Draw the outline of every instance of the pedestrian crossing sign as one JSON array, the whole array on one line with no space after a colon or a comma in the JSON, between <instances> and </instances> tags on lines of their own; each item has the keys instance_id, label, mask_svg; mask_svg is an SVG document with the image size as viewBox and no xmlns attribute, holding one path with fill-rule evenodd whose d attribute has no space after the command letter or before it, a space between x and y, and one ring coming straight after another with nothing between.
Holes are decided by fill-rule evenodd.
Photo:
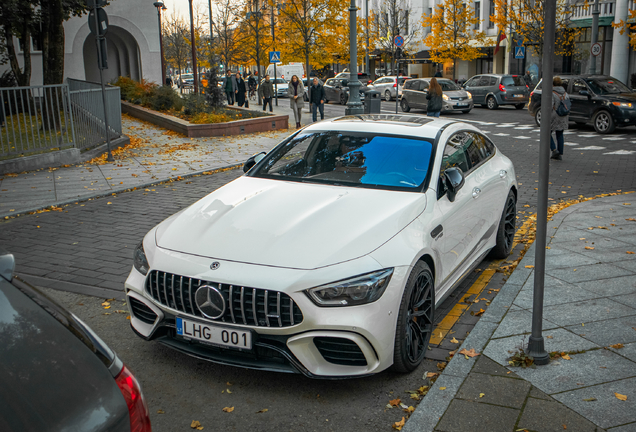
<instances>
[{"instance_id":1,"label":"pedestrian crossing sign","mask_svg":"<svg viewBox=\"0 0 636 432\"><path fill-rule=\"evenodd\" d=\"M525 58L525 47L520 46L516 46L515 49L515 58L517 59L521 59Z\"/></svg>"},{"instance_id":2,"label":"pedestrian crossing sign","mask_svg":"<svg viewBox=\"0 0 636 432\"><path fill-rule=\"evenodd\" d=\"M272 51L270 52L269 53L269 62L272 63L281 63L281 56L279 51Z\"/></svg>"}]
</instances>

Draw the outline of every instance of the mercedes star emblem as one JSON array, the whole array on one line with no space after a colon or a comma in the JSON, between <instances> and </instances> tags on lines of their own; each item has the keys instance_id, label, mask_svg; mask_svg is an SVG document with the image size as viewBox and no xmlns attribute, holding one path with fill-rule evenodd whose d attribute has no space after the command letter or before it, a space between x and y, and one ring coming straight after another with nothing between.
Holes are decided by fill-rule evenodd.
<instances>
[{"instance_id":1,"label":"mercedes star emblem","mask_svg":"<svg viewBox=\"0 0 636 432\"><path fill-rule=\"evenodd\" d=\"M222 317L225 311L226 305L224 297L217 288L207 285L203 285L196 290L195 297L195 301L199 309L204 316L211 319L216 319Z\"/></svg>"},{"instance_id":2,"label":"mercedes star emblem","mask_svg":"<svg viewBox=\"0 0 636 432\"><path fill-rule=\"evenodd\" d=\"M220 267L220 263L217 261L213 262L210 266L210 269L213 270L215 270L219 268Z\"/></svg>"}]
</instances>

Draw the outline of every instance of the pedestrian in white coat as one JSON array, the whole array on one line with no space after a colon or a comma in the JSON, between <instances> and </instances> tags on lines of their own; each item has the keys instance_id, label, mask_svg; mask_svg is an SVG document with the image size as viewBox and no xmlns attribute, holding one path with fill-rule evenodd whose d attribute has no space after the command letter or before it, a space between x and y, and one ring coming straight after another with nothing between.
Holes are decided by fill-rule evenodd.
<instances>
[{"instance_id":1,"label":"pedestrian in white coat","mask_svg":"<svg viewBox=\"0 0 636 432\"><path fill-rule=\"evenodd\" d=\"M290 100L290 106L293 112L296 123L296 127L299 128L301 127L301 121L302 109L304 106L304 97L305 91L303 83L299 79L297 75L293 75L289 84L288 89L288 93Z\"/></svg>"}]
</instances>

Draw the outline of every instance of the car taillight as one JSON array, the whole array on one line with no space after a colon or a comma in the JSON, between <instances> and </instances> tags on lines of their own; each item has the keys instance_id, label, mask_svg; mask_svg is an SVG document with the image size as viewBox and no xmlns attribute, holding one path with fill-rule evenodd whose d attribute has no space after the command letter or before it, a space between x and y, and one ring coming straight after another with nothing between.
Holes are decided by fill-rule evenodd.
<instances>
[{"instance_id":1,"label":"car taillight","mask_svg":"<svg viewBox=\"0 0 636 432\"><path fill-rule=\"evenodd\" d=\"M397 87L397 83L394 83L393 86L394 88Z\"/></svg>"},{"instance_id":2,"label":"car taillight","mask_svg":"<svg viewBox=\"0 0 636 432\"><path fill-rule=\"evenodd\" d=\"M533 90L530 94L530 97L532 97L534 93L534 92Z\"/></svg>"},{"instance_id":3,"label":"car taillight","mask_svg":"<svg viewBox=\"0 0 636 432\"><path fill-rule=\"evenodd\" d=\"M505 92L506 90L504 85L503 84L499 84L499 89L501 92Z\"/></svg>"},{"instance_id":4,"label":"car taillight","mask_svg":"<svg viewBox=\"0 0 636 432\"><path fill-rule=\"evenodd\" d=\"M120 373L116 378L116 382L125 400L129 410L130 426L131 432L151 432L151 427L148 409L144 399L138 382L124 364Z\"/></svg>"}]
</instances>

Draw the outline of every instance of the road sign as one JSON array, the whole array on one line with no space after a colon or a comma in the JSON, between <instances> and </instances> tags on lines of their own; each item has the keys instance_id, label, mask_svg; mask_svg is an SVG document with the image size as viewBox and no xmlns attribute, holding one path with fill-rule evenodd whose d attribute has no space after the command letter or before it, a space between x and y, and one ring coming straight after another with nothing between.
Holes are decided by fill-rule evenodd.
<instances>
[{"instance_id":1,"label":"road sign","mask_svg":"<svg viewBox=\"0 0 636 432\"><path fill-rule=\"evenodd\" d=\"M279 51L272 51L270 52L269 53L269 62L272 63L281 63L281 55Z\"/></svg>"},{"instance_id":2,"label":"road sign","mask_svg":"<svg viewBox=\"0 0 636 432\"><path fill-rule=\"evenodd\" d=\"M602 48L600 44L598 43L596 43L591 46L591 53L593 56L597 56L601 54Z\"/></svg>"},{"instance_id":3,"label":"road sign","mask_svg":"<svg viewBox=\"0 0 636 432\"><path fill-rule=\"evenodd\" d=\"M525 50L526 48L521 46L517 46L516 48L515 46L515 58L517 59L521 59L525 58Z\"/></svg>"},{"instance_id":4,"label":"road sign","mask_svg":"<svg viewBox=\"0 0 636 432\"><path fill-rule=\"evenodd\" d=\"M398 35L394 37L394 43L396 47L402 47L404 44L404 39L402 36Z\"/></svg>"},{"instance_id":5,"label":"road sign","mask_svg":"<svg viewBox=\"0 0 636 432\"><path fill-rule=\"evenodd\" d=\"M108 28L108 18L105 10L101 8L97 8L92 10L89 12L88 21L89 28L92 34L96 36L95 19L95 15L94 11L97 10L97 18L98 22L99 32L98 36L102 37L106 35Z\"/></svg>"},{"instance_id":6,"label":"road sign","mask_svg":"<svg viewBox=\"0 0 636 432\"><path fill-rule=\"evenodd\" d=\"M517 44L518 46L522 46L524 42L524 38L520 36L517 39Z\"/></svg>"}]
</instances>

